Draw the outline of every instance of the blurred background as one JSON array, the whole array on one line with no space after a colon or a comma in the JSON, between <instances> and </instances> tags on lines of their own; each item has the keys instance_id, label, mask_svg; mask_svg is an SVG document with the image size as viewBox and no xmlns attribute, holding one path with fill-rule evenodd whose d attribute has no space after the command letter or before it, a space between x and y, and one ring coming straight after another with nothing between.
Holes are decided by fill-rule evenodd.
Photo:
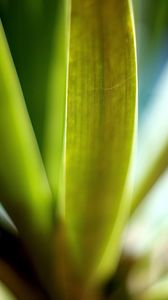
<instances>
[{"instance_id":1,"label":"blurred background","mask_svg":"<svg viewBox=\"0 0 168 300\"><path fill-rule=\"evenodd\" d=\"M137 204L133 210L131 220L125 231L123 245L125 255L128 255L133 263L127 279L127 287L135 297L135 299L157 299L161 300L168 299L168 168L167 170L168 162L168 0L133 0L137 41L138 77L139 87L138 98L139 102L138 131L135 192L134 193ZM147 183L144 184L145 178Z\"/></svg>"}]
</instances>

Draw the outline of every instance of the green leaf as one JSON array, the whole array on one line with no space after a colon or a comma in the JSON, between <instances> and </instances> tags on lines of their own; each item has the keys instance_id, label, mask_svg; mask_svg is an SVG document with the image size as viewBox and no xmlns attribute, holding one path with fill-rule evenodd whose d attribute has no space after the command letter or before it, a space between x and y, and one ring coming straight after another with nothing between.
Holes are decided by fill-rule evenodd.
<instances>
[{"instance_id":1,"label":"green leaf","mask_svg":"<svg viewBox=\"0 0 168 300\"><path fill-rule=\"evenodd\" d=\"M131 201L130 196L131 166L134 141L136 106L136 71L134 37L132 18L132 12L129 1L125 0L84 1L72 0L71 13L70 51L67 114L66 139L66 168L65 219L69 241L74 259L82 275L87 280L106 276L116 265L118 256L121 233L129 211Z\"/></svg>"},{"instance_id":2,"label":"green leaf","mask_svg":"<svg viewBox=\"0 0 168 300\"><path fill-rule=\"evenodd\" d=\"M19 82L9 50L2 25L0 22L0 145L0 190L2 203L14 221L35 261L41 270L44 265L46 270L50 258L49 251L51 241L52 223L52 199L50 190L45 173L37 144L27 111Z\"/></svg>"},{"instance_id":3,"label":"green leaf","mask_svg":"<svg viewBox=\"0 0 168 300\"><path fill-rule=\"evenodd\" d=\"M48 93L46 111L46 118L44 128L44 142L42 152L43 152L44 162L52 191L54 197L57 201L57 208L62 215L63 207L63 200L64 186L63 182L64 178L64 141L65 123L66 107L67 85L68 64L69 42L69 34L70 4L69 0L63 0L60 5L59 14L59 19L55 27L55 31L53 43L52 64L50 71L48 82Z\"/></svg>"},{"instance_id":4,"label":"green leaf","mask_svg":"<svg viewBox=\"0 0 168 300\"><path fill-rule=\"evenodd\" d=\"M168 18L168 5L167 1L162 0L159 2L156 0L152 1L150 0L148 2L144 1L142 1L142 6L144 6L143 12L144 16L144 22L148 23L148 32L150 35L152 47L153 44L153 47L157 47L157 46L164 37L165 39L167 34Z\"/></svg>"},{"instance_id":5,"label":"green leaf","mask_svg":"<svg viewBox=\"0 0 168 300\"><path fill-rule=\"evenodd\" d=\"M63 186L62 181L63 172L64 136L65 114L66 107L65 103L66 99L67 59L69 50L68 46L69 30L69 12L70 0L52 0L48 2L44 0L32 1L22 1L16 0L15 3L11 2L4 4L0 3L1 16L11 51L24 94L26 103L44 162L54 197L58 205L57 209L62 209Z\"/></svg>"},{"instance_id":6,"label":"green leaf","mask_svg":"<svg viewBox=\"0 0 168 300\"><path fill-rule=\"evenodd\" d=\"M52 0L48 1L44 0L22 0L24 1L17 0L13 1L0 1L0 14L11 52L22 88L29 113L41 152L42 152L45 132L45 126L46 110L48 103L48 95L50 92L50 82L51 72L53 72L53 56L55 56L55 42L57 39L56 35L57 33L56 29L61 21L62 16L61 12L62 8L62 0ZM58 35L62 35L60 31Z\"/></svg>"}]
</instances>

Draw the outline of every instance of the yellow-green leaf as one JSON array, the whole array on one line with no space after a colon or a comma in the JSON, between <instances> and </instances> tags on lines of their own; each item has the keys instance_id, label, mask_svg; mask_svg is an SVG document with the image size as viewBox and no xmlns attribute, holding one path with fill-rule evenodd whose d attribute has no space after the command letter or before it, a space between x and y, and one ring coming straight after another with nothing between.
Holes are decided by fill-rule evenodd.
<instances>
[{"instance_id":1,"label":"yellow-green leaf","mask_svg":"<svg viewBox=\"0 0 168 300\"><path fill-rule=\"evenodd\" d=\"M65 213L65 218L69 241L74 259L82 275L88 279L92 276L100 277L105 275L115 266L119 250L119 243L122 229L127 217L131 200L131 195L128 186L134 141L135 118L136 112L136 72L134 34L133 30L132 11L129 0L106 0L102 1L80 0L71 0L70 46L67 112L66 141Z\"/></svg>"},{"instance_id":2,"label":"yellow-green leaf","mask_svg":"<svg viewBox=\"0 0 168 300\"><path fill-rule=\"evenodd\" d=\"M61 35L61 32L57 32L56 28L58 28L62 18L61 10L63 1L61 0L52 0L48 1L44 0L16 0L14 1L0 1L0 14L10 49L16 68L17 72L22 88L30 117L39 146L41 153L43 148L45 129L46 110L48 103L48 90L50 83L50 74L53 69L53 59L55 48L55 42L57 39L57 34ZM54 86L58 86L56 82Z\"/></svg>"},{"instance_id":3,"label":"yellow-green leaf","mask_svg":"<svg viewBox=\"0 0 168 300\"><path fill-rule=\"evenodd\" d=\"M50 71L48 81L48 90L47 99L46 114L46 118L44 126L44 140L42 152L44 158L44 162L54 198L57 204L57 209L62 215L63 207L63 200L64 186L63 182L64 172L64 141L65 121L66 109L67 79L68 58L69 50L68 44L69 42L69 26L70 4L70 0L61 0L59 7L59 17L55 25L55 32L53 42L52 63L50 67Z\"/></svg>"},{"instance_id":4,"label":"yellow-green leaf","mask_svg":"<svg viewBox=\"0 0 168 300\"><path fill-rule=\"evenodd\" d=\"M27 111L19 82L7 43L1 22L0 22L0 190L1 200L4 206L14 221L35 261L37 261L40 269L48 264L50 243L52 224L52 202L50 190L45 173L35 137Z\"/></svg>"}]
</instances>

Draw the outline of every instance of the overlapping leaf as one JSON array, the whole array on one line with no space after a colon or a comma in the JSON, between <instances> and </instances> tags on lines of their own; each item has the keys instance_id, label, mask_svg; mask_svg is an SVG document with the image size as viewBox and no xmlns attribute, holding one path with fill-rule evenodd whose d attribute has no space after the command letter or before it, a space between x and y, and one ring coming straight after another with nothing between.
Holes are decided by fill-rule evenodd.
<instances>
[{"instance_id":1,"label":"overlapping leaf","mask_svg":"<svg viewBox=\"0 0 168 300\"><path fill-rule=\"evenodd\" d=\"M50 68L50 72L48 82L48 93L46 111L46 118L44 126L44 142L42 151L44 158L44 162L54 197L57 203L57 208L62 215L64 208L63 202L64 186L64 154L65 126L66 106L67 88L67 84L69 48L69 38L70 26L69 22L70 18L70 0L62 0L59 11L59 20L55 26L55 32L53 42L52 64Z\"/></svg>"},{"instance_id":2,"label":"overlapping leaf","mask_svg":"<svg viewBox=\"0 0 168 300\"><path fill-rule=\"evenodd\" d=\"M63 163L63 153L65 110L66 87L67 75L67 59L69 51L68 47L69 25L69 11L70 1L65 0L51 1L42 0L36 1L18 1L5 3L0 3L0 10L2 20L16 68L21 84L29 113L37 139L47 172L54 197L61 208L60 199L62 196L63 185L62 181Z\"/></svg>"},{"instance_id":3,"label":"overlapping leaf","mask_svg":"<svg viewBox=\"0 0 168 300\"><path fill-rule=\"evenodd\" d=\"M71 0L70 46L64 51L68 45L68 28L67 24L68 14L66 10L69 6L68 0L61 6L59 1L51 1L49 7L44 0L35 3L23 1L20 5L19 1L2 4L2 17L16 67L21 83L30 115L40 148L43 154L52 188L58 197L65 192L65 199L61 198L61 207L65 209L64 213L68 239L76 267L84 277L97 276L103 276L115 266L118 253L121 232L129 211L131 199L131 172L136 110L136 69L134 36L130 4L128 0L83 1ZM1 54L0 63L1 89L0 93L2 98L0 128L0 138L3 146L0 151L0 167L1 189L4 198L4 202L24 236L26 231L26 239L33 238L36 246L45 251L51 228L50 218L51 198L50 192L40 156L24 103L23 97L1 28ZM62 11L61 18L56 19L56 11ZM69 50L69 72L67 78L67 68L68 54ZM25 213L23 222L21 207ZM65 171L65 182L62 175ZM37 245L35 240L38 232ZM47 17L44 18L45 8ZM55 23L59 26L56 31ZM64 125L66 129L64 136Z\"/></svg>"}]
</instances>

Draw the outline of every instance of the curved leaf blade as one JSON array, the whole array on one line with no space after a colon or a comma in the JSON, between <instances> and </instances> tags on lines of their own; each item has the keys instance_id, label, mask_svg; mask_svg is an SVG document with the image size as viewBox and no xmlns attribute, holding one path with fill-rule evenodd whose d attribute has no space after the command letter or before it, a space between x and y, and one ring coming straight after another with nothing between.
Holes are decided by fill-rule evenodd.
<instances>
[{"instance_id":1,"label":"curved leaf blade","mask_svg":"<svg viewBox=\"0 0 168 300\"><path fill-rule=\"evenodd\" d=\"M64 208L64 152L65 144L64 146L65 126L66 105L67 87L67 77L69 46L69 30L70 8L70 0L61 0L59 6L59 19L56 23L55 30L55 38L53 42L52 65L50 68L50 72L48 82L48 91L46 112L46 116L44 128L44 140L42 152L44 158L44 162L49 180L52 191L56 204L57 214L63 214Z\"/></svg>"},{"instance_id":2,"label":"curved leaf blade","mask_svg":"<svg viewBox=\"0 0 168 300\"><path fill-rule=\"evenodd\" d=\"M0 190L2 203L13 220L21 234L34 260L42 270L41 265L48 265L50 247L52 227L52 197L41 158L37 144L31 124L24 101L23 95L21 89L3 30L2 23L0 23L0 146Z\"/></svg>"},{"instance_id":3,"label":"curved leaf blade","mask_svg":"<svg viewBox=\"0 0 168 300\"><path fill-rule=\"evenodd\" d=\"M55 46L55 39L56 29L59 25L60 19L60 9L62 4L62 0L52 0L48 1L44 0L29 1L25 0L22 1L18 0L13 1L0 1L0 13L5 32L16 68L19 79L21 84L27 107L41 153L42 153L44 140L45 129L46 109L48 105L48 94L50 75L52 69L53 59L53 54Z\"/></svg>"},{"instance_id":4,"label":"curved leaf blade","mask_svg":"<svg viewBox=\"0 0 168 300\"><path fill-rule=\"evenodd\" d=\"M127 0L84 1L72 0L70 44L70 52L67 111L66 144L66 181L65 204L65 219L67 227L68 236L74 257L82 275L88 279L96 272L98 276L102 276L107 272L107 268L114 268L119 246L119 237L130 207L130 194L123 195L127 188L127 182L133 147L136 109L136 71L134 38L130 6ZM109 246L111 251L115 248L111 263L108 259L108 266L102 262L109 253ZM111 242L111 237L114 229L116 238ZM99 270L96 270L99 264Z\"/></svg>"}]
</instances>

